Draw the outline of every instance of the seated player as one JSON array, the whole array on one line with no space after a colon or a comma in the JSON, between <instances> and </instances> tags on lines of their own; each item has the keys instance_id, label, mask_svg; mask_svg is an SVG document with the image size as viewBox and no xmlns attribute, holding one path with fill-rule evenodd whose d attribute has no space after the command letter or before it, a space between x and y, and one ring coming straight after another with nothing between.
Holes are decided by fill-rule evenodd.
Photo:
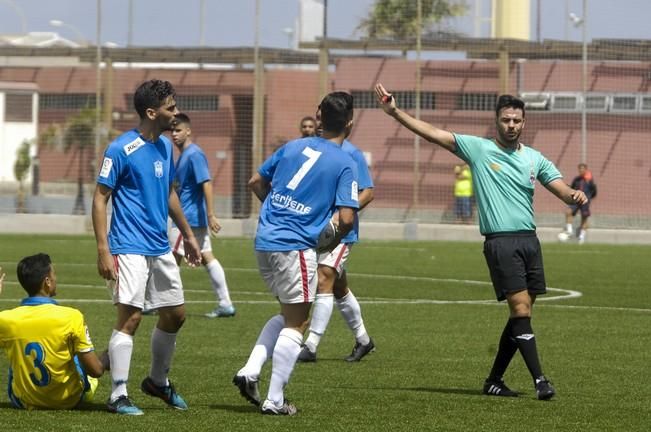
<instances>
[{"instance_id":1,"label":"seated player","mask_svg":"<svg viewBox=\"0 0 651 432\"><path fill-rule=\"evenodd\" d=\"M69 409L77 407L80 403L92 400L100 377L105 369L104 363L96 356L82 313L76 309L59 305L53 298L56 294L56 275L50 257L42 253L23 258L17 265L18 280L29 296L21 301L21 306L0 312L0 346L5 349L10 363L8 386L8 396L13 407L24 409ZM4 276L0 268L0 293Z\"/></svg>"}]
</instances>

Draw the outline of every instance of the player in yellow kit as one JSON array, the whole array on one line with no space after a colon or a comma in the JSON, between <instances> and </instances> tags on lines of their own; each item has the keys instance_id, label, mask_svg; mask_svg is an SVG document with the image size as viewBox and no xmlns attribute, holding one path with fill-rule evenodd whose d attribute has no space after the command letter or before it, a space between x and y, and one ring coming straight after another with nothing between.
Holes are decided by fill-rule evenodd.
<instances>
[{"instance_id":1,"label":"player in yellow kit","mask_svg":"<svg viewBox=\"0 0 651 432\"><path fill-rule=\"evenodd\" d=\"M72 409L81 402L91 400L97 386L97 378L103 374L105 367L96 354L82 313L76 309L59 305L53 298L56 294L56 275L49 256L43 253L23 258L17 265L18 280L29 296L21 301L20 307L0 312L0 347L5 348L10 364L8 394L13 407L27 409ZM0 293L4 275L0 269Z\"/></svg>"}]
</instances>

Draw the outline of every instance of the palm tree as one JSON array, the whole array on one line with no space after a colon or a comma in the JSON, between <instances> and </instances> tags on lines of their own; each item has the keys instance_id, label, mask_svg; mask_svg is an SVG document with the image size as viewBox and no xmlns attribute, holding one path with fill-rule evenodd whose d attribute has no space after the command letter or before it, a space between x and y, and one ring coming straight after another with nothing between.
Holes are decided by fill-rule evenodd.
<instances>
[{"instance_id":1,"label":"palm tree","mask_svg":"<svg viewBox=\"0 0 651 432\"><path fill-rule=\"evenodd\" d=\"M77 156L78 165L77 176L77 194L72 214L86 214L84 199L84 189L83 184L87 174L92 175L94 168L92 161L95 139L96 128L98 124L96 114L95 108L84 108L77 114L69 118L63 126L55 124L50 126L41 136L41 142L48 146L60 147L65 153L74 152Z\"/></svg>"},{"instance_id":2,"label":"palm tree","mask_svg":"<svg viewBox=\"0 0 651 432\"><path fill-rule=\"evenodd\" d=\"M417 17L418 13L416 0L377 0L367 18L363 19L357 29L363 31L367 37L372 39L387 38L402 40L414 37L420 31L431 28L432 24L441 22L445 18L463 15L468 10L464 0L421 0L421 13L422 19L421 28L417 29Z\"/></svg>"}]
</instances>

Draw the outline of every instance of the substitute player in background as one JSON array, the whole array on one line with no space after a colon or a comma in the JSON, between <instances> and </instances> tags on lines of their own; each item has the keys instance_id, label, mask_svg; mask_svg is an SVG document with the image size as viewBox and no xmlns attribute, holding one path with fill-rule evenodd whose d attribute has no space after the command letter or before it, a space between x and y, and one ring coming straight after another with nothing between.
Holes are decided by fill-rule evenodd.
<instances>
[{"instance_id":1,"label":"substitute player in background","mask_svg":"<svg viewBox=\"0 0 651 432\"><path fill-rule=\"evenodd\" d=\"M255 242L256 256L260 272L269 289L280 303L280 313L269 319L263 328L245 366L240 369L233 379L242 396L255 405L261 405L258 384L262 367L269 358L273 358L271 379L267 396L261 406L262 414L293 415L297 413L296 407L285 399L284 392L300 351L304 332L317 287L317 253L315 249L321 231L328 225L335 209L339 210L338 233L332 237L327 248L331 251L353 227L355 212L358 206L357 173L352 159L341 148L342 141L349 135L353 122L353 99L348 93L335 92L325 96L320 105L324 130L322 137L305 138L288 142L266 160L249 182L249 187L262 202Z\"/></svg>"},{"instance_id":2,"label":"substitute player in background","mask_svg":"<svg viewBox=\"0 0 651 432\"><path fill-rule=\"evenodd\" d=\"M580 211L581 219L577 237L579 245L585 242L588 226L588 220L591 215L590 206L590 201L597 196L597 187L594 181L592 174L585 163L580 163L578 166L579 175L574 178L570 186L575 189L583 191L588 198L588 202L582 205L569 205L566 211L566 224L565 233L570 238L573 234L573 223L575 215Z\"/></svg>"},{"instance_id":3,"label":"substitute player in background","mask_svg":"<svg viewBox=\"0 0 651 432\"><path fill-rule=\"evenodd\" d=\"M50 258L47 254L42 253L23 258L17 265L17 278L28 295L17 308L0 312L0 346L5 349L10 363L8 383L9 402L16 408L29 409L72 409L92 399L98 384L98 379L104 373L104 366L96 354L82 313L76 309L59 305L53 298L57 293L57 277ZM5 275L0 267L0 294Z\"/></svg>"},{"instance_id":4,"label":"substitute player in background","mask_svg":"<svg viewBox=\"0 0 651 432\"><path fill-rule=\"evenodd\" d=\"M107 406L110 412L129 415L144 414L128 397L127 385L133 348L133 339L142 317L141 312L146 302L151 309L158 310L158 320L151 336L151 364L149 375L141 383L142 392L160 398L170 406L180 410L187 410L187 405L169 380L168 375L175 349L177 333L185 321L185 313L183 289L178 265L170 249L167 230L168 214L182 232L186 258L191 266L200 264L200 251L193 233L183 214L178 197L172 186L174 171L172 142L161 134L171 129L175 114L178 114L173 86L167 81L151 80L140 84L134 95L134 106L140 118L139 126L121 135L106 148L93 200L92 218L98 252L97 265L100 276L109 281L117 311L117 321L109 343L112 389ZM107 237L107 202L112 199L111 227Z\"/></svg>"},{"instance_id":5,"label":"substitute player in background","mask_svg":"<svg viewBox=\"0 0 651 432\"><path fill-rule=\"evenodd\" d=\"M311 116L306 116L301 119L299 126L300 133L302 138L316 136L317 132L317 122L315 118Z\"/></svg>"},{"instance_id":6,"label":"substitute player in background","mask_svg":"<svg viewBox=\"0 0 651 432\"><path fill-rule=\"evenodd\" d=\"M212 185L207 159L201 148L191 140L191 125L189 117L185 114L179 113L175 117L171 135L174 144L180 153L176 166L175 184L183 212L201 248L202 264L208 273L212 287L218 300L218 306L205 315L210 318L235 316L236 311L231 301L224 271L219 261L213 256L210 233L216 234L220 231L221 227L214 212ZM174 226L169 231L169 240L178 264L182 262L184 255L182 236L178 227Z\"/></svg>"},{"instance_id":7,"label":"substitute player in background","mask_svg":"<svg viewBox=\"0 0 651 432\"><path fill-rule=\"evenodd\" d=\"M322 337L329 323L335 303L345 321L355 337L356 342L350 355L344 359L349 362L359 361L366 355L375 349L374 343L367 333L362 316L360 305L353 293L349 290L345 266L353 244L359 241L359 218L356 212L353 229L346 235L335 249L318 254L318 272L319 280L316 298L312 311L309 334L299 355L298 361L305 362L316 362L316 351ZM346 139L342 145L342 149L351 156L356 165L358 174L359 204L359 211L365 208L373 199L373 183L368 165L363 153ZM320 112L316 111L317 132L321 134Z\"/></svg>"},{"instance_id":8,"label":"substitute player in background","mask_svg":"<svg viewBox=\"0 0 651 432\"><path fill-rule=\"evenodd\" d=\"M411 131L451 152L470 165L473 175L473 182L478 208L480 231L485 237L484 253L498 302L506 299L510 310L510 315L502 333L497 354L491 371L483 386L483 394L498 396L518 396L503 382L503 376L516 351L520 351L533 379L538 399L546 400L554 397L555 389L543 374L538 355L535 338L531 323L532 311L536 296L546 292L542 253L535 229L533 205L534 185L538 181L566 204L584 205L587 201L585 194L568 186L555 166L539 152L521 143L519 138L525 124L525 109L523 101L510 95L503 95L498 98L495 110L497 138L489 139L448 132L416 119L396 107L395 100L380 83L375 88L379 103L385 112Z\"/></svg>"}]
</instances>

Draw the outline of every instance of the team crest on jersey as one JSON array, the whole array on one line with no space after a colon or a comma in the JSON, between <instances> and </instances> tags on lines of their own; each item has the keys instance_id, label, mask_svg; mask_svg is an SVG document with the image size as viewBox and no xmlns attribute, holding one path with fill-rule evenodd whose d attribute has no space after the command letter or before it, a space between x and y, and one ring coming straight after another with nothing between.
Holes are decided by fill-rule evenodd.
<instances>
[{"instance_id":1,"label":"team crest on jersey","mask_svg":"<svg viewBox=\"0 0 651 432\"><path fill-rule=\"evenodd\" d=\"M133 141L127 144L123 147L124 150L126 155L128 155L132 153L144 145L145 145L145 141L142 138L138 137Z\"/></svg>"},{"instance_id":2,"label":"team crest on jersey","mask_svg":"<svg viewBox=\"0 0 651 432\"><path fill-rule=\"evenodd\" d=\"M494 171L499 172L501 170L501 166L499 164L495 163L491 163L490 166L490 168Z\"/></svg>"},{"instance_id":3,"label":"team crest on jersey","mask_svg":"<svg viewBox=\"0 0 651 432\"><path fill-rule=\"evenodd\" d=\"M157 178L161 178L163 175L163 163L160 161L155 161L154 164L154 169L155 175Z\"/></svg>"}]
</instances>

